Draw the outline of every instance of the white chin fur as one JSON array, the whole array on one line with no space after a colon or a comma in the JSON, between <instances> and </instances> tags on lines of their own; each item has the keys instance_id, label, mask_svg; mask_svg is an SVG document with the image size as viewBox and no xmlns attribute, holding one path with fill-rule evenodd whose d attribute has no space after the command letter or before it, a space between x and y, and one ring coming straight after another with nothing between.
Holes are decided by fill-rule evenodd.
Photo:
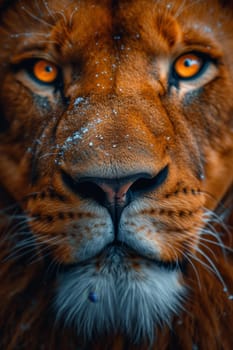
<instances>
[{"instance_id":1,"label":"white chin fur","mask_svg":"<svg viewBox=\"0 0 233 350\"><path fill-rule=\"evenodd\" d=\"M179 311L182 298L184 294L184 287L180 284L179 279L180 273L175 270L169 270L141 260L137 268L132 267L129 260L119 254L113 253L109 258L103 259L97 271L95 261L73 269L61 276L55 302L55 308L58 320L60 319L64 320L66 326L74 327L78 333L88 340L100 335L113 331L125 334L132 341L136 343L144 339L153 341L156 326L162 323L169 323L171 315ZM96 302L91 302L88 297L91 292L95 293L98 299Z\"/></svg>"}]
</instances>

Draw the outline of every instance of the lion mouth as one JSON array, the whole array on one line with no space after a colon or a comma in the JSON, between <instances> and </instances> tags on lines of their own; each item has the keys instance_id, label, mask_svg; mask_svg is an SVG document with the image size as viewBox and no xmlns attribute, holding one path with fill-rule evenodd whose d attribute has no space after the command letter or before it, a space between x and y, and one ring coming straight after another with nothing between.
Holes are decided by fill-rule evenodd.
<instances>
[{"instance_id":1,"label":"lion mouth","mask_svg":"<svg viewBox=\"0 0 233 350\"><path fill-rule=\"evenodd\" d=\"M183 271L185 266L185 259L178 261L168 261L154 258L150 257L142 252L138 252L127 244L119 241L110 243L106 246L96 255L81 262L65 265L63 267L63 272L67 271L72 270L76 268L81 268L89 265L93 263L100 267L103 266L107 267L111 269L113 265L115 270L118 266L121 271L123 267L129 268L133 266L134 268L143 264L152 267L150 268L156 267L164 270L171 271L180 270L178 271Z\"/></svg>"},{"instance_id":2,"label":"lion mouth","mask_svg":"<svg viewBox=\"0 0 233 350\"><path fill-rule=\"evenodd\" d=\"M175 261L169 261L161 260L150 257L142 252L140 252L140 253L128 245L128 244L120 242L115 242L110 244L105 248L103 250L99 255L98 257L104 259L110 259L114 256L122 256L124 259L132 261L136 264L137 262L142 261L146 264L151 265L155 265L162 268L170 270L174 270L179 269L179 262Z\"/></svg>"}]
</instances>

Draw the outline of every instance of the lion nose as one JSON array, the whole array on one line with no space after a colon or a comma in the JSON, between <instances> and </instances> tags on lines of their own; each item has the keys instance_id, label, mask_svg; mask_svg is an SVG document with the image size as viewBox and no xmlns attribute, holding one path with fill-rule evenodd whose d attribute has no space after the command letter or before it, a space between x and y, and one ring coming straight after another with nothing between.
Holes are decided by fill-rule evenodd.
<instances>
[{"instance_id":1,"label":"lion nose","mask_svg":"<svg viewBox=\"0 0 233 350\"><path fill-rule=\"evenodd\" d=\"M105 199L106 206L110 206L114 205L121 206L125 206L127 202L129 199L129 195L130 191L129 190L133 184L134 182L133 180L129 179L116 179L110 180L94 179L93 183L95 183L103 192Z\"/></svg>"},{"instance_id":2,"label":"lion nose","mask_svg":"<svg viewBox=\"0 0 233 350\"><path fill-rule=\"evenodd\" d=\"M107 208L114 220L118 219L122 211L130 202L147 193L154 190L162 184L164 183L168 175L168 166L166 166L155 176L149 173L138 173L123 177L117 178L86 177L79 177L75 180L64 172L63 175L63 181L72 191L83 198L88 198L94 200L101 205Z\"/></svg>"}]
</instances>

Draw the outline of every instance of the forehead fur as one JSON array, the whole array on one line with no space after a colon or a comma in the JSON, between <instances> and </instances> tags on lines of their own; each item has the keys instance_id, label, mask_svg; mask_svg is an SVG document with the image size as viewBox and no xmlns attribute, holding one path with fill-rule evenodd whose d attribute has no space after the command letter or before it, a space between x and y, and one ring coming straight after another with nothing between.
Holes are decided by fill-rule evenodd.
<instances>
[{"instance_id":1,"label":"forehead fur","mask_svg":"<svg viewBox=\"0 0 233 350\"><path fill-rule=\"evenodd\" d=\"M11 35L16 34L18 41L25 46L30 44L30 38L35 42L35 36L39 37L37 43L38 48L50 48L55 49L59 56L59 60L71 60L79 57L79 52L100 50L106 43L114 48L121 49L122 45L132 42L135 48L142 41L146 52L153 55L170 53L171 49L175 51L181 46L192 44L195 37L195 44L210 45L215 41L215 46L219 45L219 49L232 48L232 40L224 35L225 31L229 32L229 27L233 29L232 19L233 11L224 11L219 7L224 5L219 0L208 0L200 6L199 1L190 0L182 1L178 0L170 1L126 0L112 1L82 0L76 1L66 0L56 1L52 0L48 1L40 0L34 2L26 0L14 0L15 7L8 16L3 16L1 21L6 21L5 26ZM0 6L7 8L9 2L1 1ZM9 39L6 35L7 46L10 47ZM12 40L12 45L17 46L16 40Z\"/></svg>"},{"instance_id":2,"label":"forehead fur","mask_svg":"<svg viewBox=\"0 0 233 350\"><path fill-rule=\"evenodd\" d=\"M7 9L7 7L13 8L12 4L15 4L15 11L24 17L14 23L18 28L23 27L24 20L40 28L44 21L52 24L60 19L71 26L77 16L79 20L78 27L85 25L91 29L95 28L100 30L99 25L104 30L105 24L111 25L114 31L117 25L121 26L125 29L129 29L127 25L133 17L135 22L131 23L131 29L135 25L141 29L145 29L145 26L150 27L151 20L155 26L161 27L165 24L169 27L167 20L171 15L181 23L186 24L193 20L202 22L204 20L207 24L214 27L221 24L221 18L225 23L228 16L230 22L230 18L233 13L232 9L227 8L225 13L222 9L224 8L223 1L215 0L208 0L200 5L200 1L190 0L183 1L179 0L168 1L152 0L120 0L116 1L110 0L102 0L101 2L96 0L62 0L58 2L53 0L46 1L42 0L35 1L23 0L10 0L8 1L0 0L0 9ZM82 18L83 10L90 15L90 20L84 23ZM38 14L37 19L31 14ZM230 8L231 1L226 2ZM221 17L219 14L221 9ZM105 22L106 18L109 21Z\"/></svg>"}]
</instances>

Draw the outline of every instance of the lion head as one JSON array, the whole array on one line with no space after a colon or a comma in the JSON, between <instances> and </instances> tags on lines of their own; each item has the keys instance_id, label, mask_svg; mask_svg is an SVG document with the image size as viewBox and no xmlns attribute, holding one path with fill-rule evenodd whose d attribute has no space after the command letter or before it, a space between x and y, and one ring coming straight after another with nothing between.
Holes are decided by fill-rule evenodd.
<instances>
[{"instance_id":1,"label":"lion head","mask_svg":"<svg viewBox=\"0 0 233 350\"><path fill-rule=\"evenodd\" d=\"M232 208L233 159L233 72L232 7L219 1L154 1L134 0L104 1L90 0L70 1L18 0L3 3L0 30L1 39L0 68L1 87L0 180L2 195L2 266L1 279L6 285L2 293L2 321L12 331L3 335L5 349L14 349L21 339L23 349L39 349L38 344L26 345L25 340L34 328L38 334L47 334L45 329L62 328L72 333L71 339L81 339L87 342L106 336L122 337L132 343L157 342L156 330L165 328L181 315L186 315L187 325L205 320L197 311L197 295L202 296L207 309L211 302L201 288L219 291L217 304L228 310L231 304L232 273L230 267L231 231L227 228ZM57 331L43 340L45 348L58 349L50 342L52 338L61 339L62 335ZM8 312L13 312L9 322L4 321ZM27 298L34 301L34 306L27 304ZM28 325L22 331L22 320ZM190 331L190 340L196 336ZM220 312L212 310L214 317Z\"/></svg>"}]
</instances>

